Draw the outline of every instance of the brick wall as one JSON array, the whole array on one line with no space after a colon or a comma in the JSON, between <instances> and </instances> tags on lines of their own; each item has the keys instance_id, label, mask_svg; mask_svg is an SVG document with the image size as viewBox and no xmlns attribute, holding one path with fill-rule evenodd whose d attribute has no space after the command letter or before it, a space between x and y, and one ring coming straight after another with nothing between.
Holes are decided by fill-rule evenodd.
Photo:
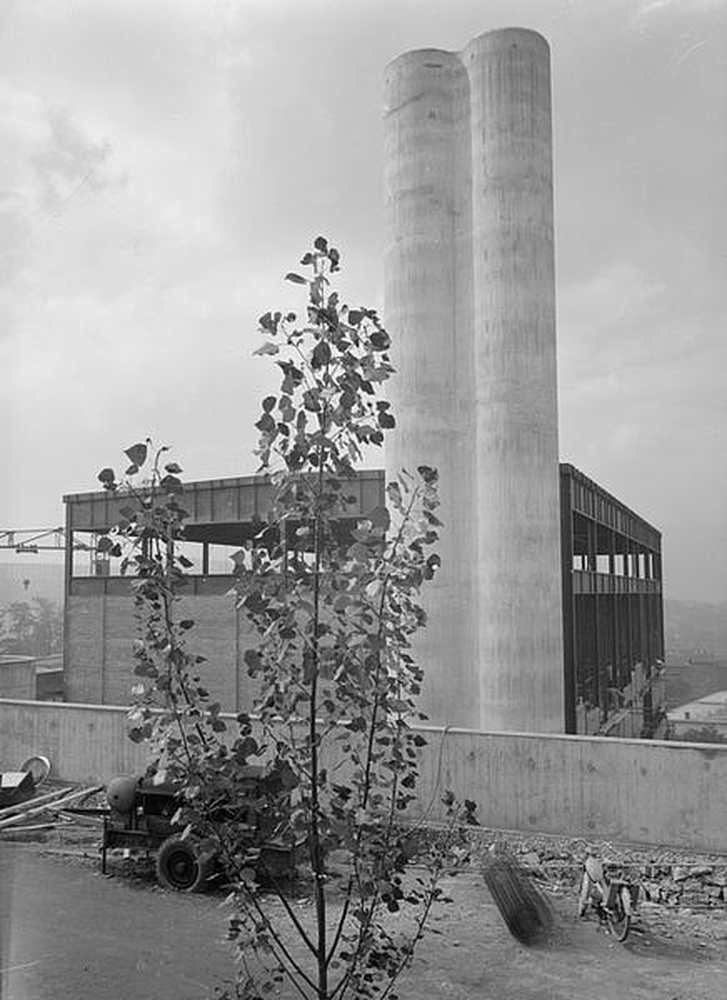
<instances>
[{"instance_id":1,"label":"brick wall","mask_svg":"<svg viewBox=\"0 0 727 1000\"><path fill-rule=\"evenodd\" d=\"M66 691L68 700L94 704L103 704L104 649L103 636L105 602L102 594L85 596L67 596L65 607L64 652L64 668L66 675Z\"/></svg>"},{"instance_id":2,"label":"brick wall","mask_svg":"<svg viewBox=\"0 0 727 1000\"><path fill-rule=\"evenodd\" d=\"M0 657L0 698L35 699L36 672L35 659L20 655L15 659L10 655Z\"/></svg>"},{"instance_id":3,"label":"brick wall","mask_svg":"<svg viewBox=\"0 0 727 1000\"><path fill-rule=\"evenodd\" d=\"M65 663L67 700L76 703L117 705L129 703L134 682L132 649L136 631L133 600L127 588L121 588L115 580L110 588L105 581L92 580L74 582L73 592L66 598L66 652ZM196 581L196 594L182 599L178 606L179 618L189 617L197 623L189 633L188 650L206 657L206 662L199 665L199 675L212 697L228 711L250 709L253 696L253 684L248 676L243 657L246 649L253 644L253 633L246 617L235 610L233 597L227 593L230 583L217 578Z\"/></svg>"}]
</instances>

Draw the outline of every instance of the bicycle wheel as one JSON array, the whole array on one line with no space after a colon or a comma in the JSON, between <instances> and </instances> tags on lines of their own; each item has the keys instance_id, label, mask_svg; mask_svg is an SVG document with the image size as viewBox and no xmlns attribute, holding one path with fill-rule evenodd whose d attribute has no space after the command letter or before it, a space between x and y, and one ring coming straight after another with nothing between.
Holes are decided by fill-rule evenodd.
<instances>
[{"instance_id":1,"label":"bicycle wheel","mask_svg":"<svg viewBox=\"0 0 727 1000\"><path fill-rule=\"evenodd\" d=\"M623 885L615 894L612 902L607 911L609 924L613 934L617 941L622 942L626 940L630 929L631 915L631 904L629 891L627 887Z\"/></svg>"}]
</instances>

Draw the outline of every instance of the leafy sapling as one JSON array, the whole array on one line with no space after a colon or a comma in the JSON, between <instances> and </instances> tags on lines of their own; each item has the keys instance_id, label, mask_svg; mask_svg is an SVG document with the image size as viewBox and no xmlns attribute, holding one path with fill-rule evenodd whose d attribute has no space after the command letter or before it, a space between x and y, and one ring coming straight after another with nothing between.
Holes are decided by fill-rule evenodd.
<instances>
[{"instance_id":1,"label":"leafy sapling","mask_svg":"<svg viewBox=\"0 0 727 1000\"><path fill-rule=\"evenodd\" d=\"M418 595L439 568L437 471L424 465L387 483L385 505L370 508L356 468L396 425L392 407L380 394L392 371L389 336L374 309L345 306L332 286L341 255L320 236L287 279L306 293L302 313L266 312L258 322L263 341L254 354L271 359L281 375L277 393L264 397L257 423L259 470L274 487L269 513L252 539L234 557L236 604L256 628L257 638L243 662L259 693L249 713L240 714L234 733L228 730L197 674L203 659L187 648L194 623L179 610L190 567L180 549L186 516L179 466L162 464L164 448L152 453L149 442L126 451L131 462L122 485L108 468L99 477L108 491L125 494L119 522L102 546L133 573L139 632L134 654L138 681L131 736L150 741L151 769L180 783L184 790L183 820L222 860L234 914L229 931L242 970L230 996L257 998L286 981L298 995L323 1000L347 997L396 997L395 984L410 962L434 903L443 898L441 877L456 870L465 853L458 824L474 821L471 802L461 809L450 799L450 831L418 855L420 837L402 822L415 797L420 752L426 741L415 728L423 676L411 643L427 619ZM302 911L291 898L287 886L248 832L250 815L265 823L273 841L305 859L313 907ZM268 781L251 802L246 779L252 764L264 764ZM425 867L410 872L414 855Z\"/></svg>"},{"instance_id":2,"label":"leafy sapling","mask_svg":"<svg viewBox=\"0 0 727 1000\"><path fill-rule=\"evenodd\" d=\"M300 261L308 276L290 272L287 279L306 288L307 298L302 320L294 313L268 312L259 319L264 341L255 353L273 358L281 374L278 393L264 398L258 423L260 471L270 476L275 492L269 516L256 537L236 555L238 607L245 611L258 632L258 644L246 654L247 670L260 686L256 709L265 738L279 767L286 763L297 779L295 805L289 816L290 836L305 836L315 909L315 926L305 933L313 965L306 981L281 958L280 967L307 997L392 996L393 985L408 963L452 857L438 857L428 879L414 880L405 875L413 848L400 819L415 797L419 749L426 741L413 729L423 677L412 651L412 636L427 623L418 593L440 565L434 548L440 527L436 471L427 467L401 474L386 486L387 505L366 510L355 473L368 448L380 446L396 421L390 405L379 393L393 371L389 355L390 338L374 310L343 305L331 282L340 265L339 252L320 236ZM415 914L411 934L401 937L391 930L391 915L406 907Z\"/></svg>"}]
</instances>

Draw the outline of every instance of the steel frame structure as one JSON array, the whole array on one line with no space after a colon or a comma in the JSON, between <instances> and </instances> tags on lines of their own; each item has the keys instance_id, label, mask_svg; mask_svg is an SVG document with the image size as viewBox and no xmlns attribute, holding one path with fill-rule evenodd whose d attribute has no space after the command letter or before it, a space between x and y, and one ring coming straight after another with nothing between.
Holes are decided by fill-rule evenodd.
<instances>
[{"instance_id":1,"label":"steel frame structure","mask_svg":"<svg viewBox=\"0 0 727 1000\"><path fill-rule=\"evenodd\" d=\"M652 736L661 719L663 706L653 704L652 687L664 657L661 532L571 465L561 464L561 532L566 732L576 733L576 705L599 709L600 731L607 732L612 717L627 709L624 692L634 682L634 672L639 666L643 680L641 693L643 716L640 736Z\"/></svg>"},{"instance_id":2,"label":"steel frame structure","mask_svg":"<svg viewBox=\"0 0 727 1000\"><path fill-rule=\"evenodd\" d=\"M564 647L565 732L576 733L578 705L599 711L599 731L606 733L618 714L626 709L624 694L638 665L644 678L642 735L650 736L659 720L660 706L652 704L651 688L664 655L661 532L570 464L560 464L562 595ZM240 545L265 515L270 501L270 486L263 476L185 483L185 506L191 511L187 539L201 546L201 574L190 580L189 595L227 592L232 581L229 576L209 574L209 545ZM78 537L99 536L113 525L124 499L107 493L96 492L63 497L66 504L66 595L77 596L130 594L130 580L105 573L85 578L73 575L73 550L87 547ZM356 500L350 512L353 520L385 501L385 479L382 470L361 471L350 485ZM67 608L66 637L74 627Z\"/></svg>"}]
</instances>

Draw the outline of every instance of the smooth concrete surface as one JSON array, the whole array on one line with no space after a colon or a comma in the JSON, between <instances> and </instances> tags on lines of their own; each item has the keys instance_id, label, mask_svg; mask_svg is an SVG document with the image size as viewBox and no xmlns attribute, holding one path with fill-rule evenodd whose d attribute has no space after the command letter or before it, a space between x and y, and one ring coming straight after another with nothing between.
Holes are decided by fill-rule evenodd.
<instances>
[{"instance_id":1,"label":"smooth concrete surface","mask_svg":"<svg viewBox=\"0 0 727 1000\"><path fill-rule=\"evenodd\" d=\"M385 318L393 339L392 355L397 372L390 385L398 426L386 442L387 479L422 462L439 468L442 486L442 569L425 598L430 624L417 649L425 669L424 707L433 722L483 728L563 731L564 714L560 560L556 358L549 48L542 36L523 29L506 29L479 36L460 53L428 49L404 54L387 67L384 128L387 243L385 262Z\"/></svg>"},{"instance_id":2,"label":"smooth concrete surface","mask_svg":"<svg viewBox=\"0 0 727 1000\"><path fill-rule=\"evenodd\" d=\"M628 740L613 738L511 733L486 733L460 729L418 727L428 744L420 750L420 776L416 801L404 819L444 822L443 792L451 789L460 800L467 798L477 802L480 823L489 828L688 848L694 850L727 852L727 797L720 793L727 785L727 745ZM116 775L141 773L145 762L145 751L126 737L125 708L0 700L0 768L13 768L33 752L50 757L56 779L87 784L104 783Z\"/></svg>"},{"instance_id":3,"label":"smooth concrete surface","mask_svg":"<svg viewBox=\"0 0 727 1000\"><path fill-rule=\"evenodd\" d=\"M387 69L384 147L387 227L388 236L385 260L385 307L387 328L392 332L392 358L397 374L387 385L398 427L386 437L386 482L394 481L402 468L413 471L422 464L437 467L440 477L441 520L445 523L438 549L443 564L422 596L429 617L427 631L414 645L426 677L422 705L433 721L475 726L479 724L477 653L477 634L471 623L477 618L473 537L475 518L474 346L471 336L471 270L468 168L469 123L466 109L467 75L457 55L432 49L402 55Z\"/></svg>"},{"instance_id":4,"label":"smooth concrete surface","mask_svg":"<svg viewBox=\"0 0 727 1000\"><path fill-rule=\"evenodd\" d=\"M564 717L559 482L549 48L544 39L535 33L515 29L488 33L474 40L463 53L471 84L473 263L477 457L477 537L478 599L481 611L478 652L480 665L480 729L563 731Z\"/></svg>"},{"instance_id":5,"label":"smooth concrete surface","mask_svg":"<svg viewBox=\"0 0 727 1000\"><path fill-rule=\"evenodd\" d=\"M49 702L0 700L0 770L16 769L31 755L40 754L50 759L53 779L84 784L104 783L118 775L142 773L146 762L146 749L128 738L127 709L119 706L89 705Z\"/></svg>"},{"instance_id":6,"label":"smooth concrete surface","mask_svg":"<svg viewBox=\"0 0 727 1000\"><path fill-rule=\"evenodd\" d=\"M518 831L562 834L573 837L689 848L694 850L727 852L727 799L721 792L727 781L727 745L663 741L632 740L604 737L543 734L489 733L434 729L424 734L430 742L422 760L422 779L415 814L424 814L430 796L437 796L442 788L451 788L459 798L470 798L479 804L479 819L484 826Z\"/></svg>"}]
</instances>

